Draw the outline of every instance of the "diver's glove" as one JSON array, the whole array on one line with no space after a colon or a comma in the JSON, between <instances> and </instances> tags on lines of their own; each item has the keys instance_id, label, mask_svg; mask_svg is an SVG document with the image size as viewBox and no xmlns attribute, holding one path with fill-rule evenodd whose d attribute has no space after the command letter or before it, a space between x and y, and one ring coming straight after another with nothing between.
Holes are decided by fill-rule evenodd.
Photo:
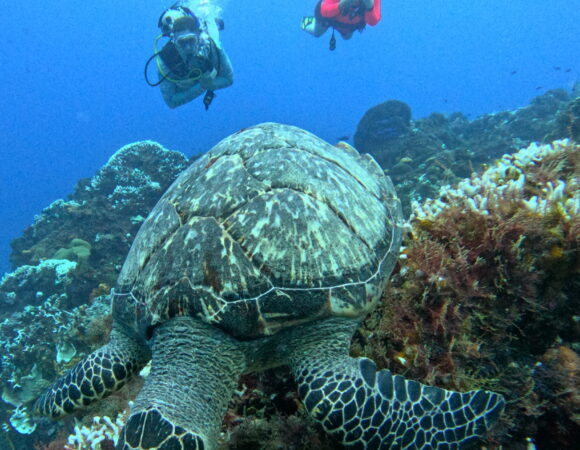
<instances>
[{"instance_id":1,"label":"diver's glove","mask_svg":"<svg viewBox=\"0 0 580 450\"><path fill-rule=\"evenodd\" d=\"M217 70L213 67L212 70L204 73L200 76L199 82L202 87L207 90L210 90L217 75Z\"/></svg>"}]
</instances>

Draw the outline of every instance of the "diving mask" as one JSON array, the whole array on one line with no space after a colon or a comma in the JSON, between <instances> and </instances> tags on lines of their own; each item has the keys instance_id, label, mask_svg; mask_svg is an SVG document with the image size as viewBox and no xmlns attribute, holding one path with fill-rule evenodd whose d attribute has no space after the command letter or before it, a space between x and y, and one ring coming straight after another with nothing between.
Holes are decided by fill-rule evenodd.
<instances>
[{"instance_id":1,"label":"diving mask","mask_svg":"<svg viewBox=\"0 0 580 450\"><path fill-rule=\"evenodd\" d=\"M184 61L191 64L196 59L202 59L207 56L204 43L199 34L193 33L186 33L173 37L173 41L177 50Z\"/></svg>"},{"instance_id":2,"label":"diving mask","mask_svg":"<svg viewBox=\"0 0 580 450\"><path fill-rule=\"evenodd\" d=\"M193 56L198 56L199 50L201 46L199 22L190 16L183 16L174 21L171 36L174 43L178 51L184 60L188 60Z\"/></svg>"}]
</instances>

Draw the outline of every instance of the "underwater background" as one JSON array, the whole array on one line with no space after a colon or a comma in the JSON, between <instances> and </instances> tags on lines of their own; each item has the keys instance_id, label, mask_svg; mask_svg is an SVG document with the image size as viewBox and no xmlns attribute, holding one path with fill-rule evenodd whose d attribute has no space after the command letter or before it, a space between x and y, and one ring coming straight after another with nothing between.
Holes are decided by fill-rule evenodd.
<instances>
[{"instance_id":1,"label":"underwater background","mask_svg":"<svg viewBox=\"0 0 580 450\"><path fill-rule=\"evenodd\" d=\"M300 126L334 143L338 137L353 136L358 120L368 108L388 99L402 100L412 107L415 119L436 112L461 112L471 117L526 105L533 96L552 88L567 88L577 79L580 68L580 9L574 0L465 2L461 0L383 1L381 22L346 42L339 38L335 52L328 51L329 32L317 40L299 29L302 16L311 15L316 1L286 1L250 0L222 2L225 28L220 37L234 67L234 85L218 93L208 113L203 108L200 99L173 111L164 106L159 90L146 85L143 75L144 63L152 53L159 15L172 1L105 0L97 3L66 0L38 2L7 2L3 7L3 25L0 29L3 47L0 59L2 70L0 197L0 274L8 270L9 244L47 204L68 194L79 178L90 176L123 144L149 138L188 155L205 151L233 131L264 121L276 121Z\"/></svg>"},{"instance_id":2,"label":"underwater background","mask_svg":"<svg viewBox=\"0 0 580 450\"><path fill-rule=\"evenodd\" d=\"M374 156L394 182L409 223L402 255L382 303L364 322L353 340L351 355L372 357L379 366L425 383L462 391L483 388L503 393L508 399L507 411L486 444L489 448L574 448L580 437L580 253L580 84L580 10L574 1L416 1L383 1L381 22L328 51L330 32L317 39L299 30L302 16L311 15L316 2L221 1L225 28L220 37L234 67L234 85L219 92L207 113L200 98L173 111L166 107L158 89L146 85L142 70L153 49L159 15L172 1L79 3L66 0L4 5L2 67L0 204L0 294L0 448L88 448L98 440L108 449L125 418L123 411L139 389L142 377L75 420L32 424L23 408L55 377L105 342L111 325L108 294L140 223L175 177L197 156L237 130L269 120L299 126L334 144L343 139ZM243 376L244 391L233 399L223 425L229 439L220 448L332 449L339 445L304 418L290 374L283 369Z\"/></svg>"}]
</instances>

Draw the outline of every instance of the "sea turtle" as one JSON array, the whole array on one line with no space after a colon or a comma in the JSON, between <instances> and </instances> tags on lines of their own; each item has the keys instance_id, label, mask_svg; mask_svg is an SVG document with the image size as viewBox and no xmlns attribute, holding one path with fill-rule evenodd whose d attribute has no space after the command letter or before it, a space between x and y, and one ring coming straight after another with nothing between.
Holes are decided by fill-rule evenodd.
<instances>
[{"instance_id":1,"label":"sea turtle","mask_svg":"<svg viewBox=\"0 0 580 450\"><path fill-rule=\"evenodd\" d=\"M456 448L481 436L502 411L503 397L489 391L453 392L420 384L376 367L370 359L348 357L350 340L360 321L380 298L399 255L402 224L401 206L390 180L374 160L345 144L334 147L300 128L270 122L240 131L224 140L185 170L165 193L142 226L124 263L112 300L114 322L110 342L81 361L38 399L34 409L47 416L59 417L117 390L152 358L151 371L133 406L116 448L121 449L213 449L228 404L242 373L288 364L297 380L299 394L311 416L348 446L359 448Z\"/></svg>"}]
</instances>

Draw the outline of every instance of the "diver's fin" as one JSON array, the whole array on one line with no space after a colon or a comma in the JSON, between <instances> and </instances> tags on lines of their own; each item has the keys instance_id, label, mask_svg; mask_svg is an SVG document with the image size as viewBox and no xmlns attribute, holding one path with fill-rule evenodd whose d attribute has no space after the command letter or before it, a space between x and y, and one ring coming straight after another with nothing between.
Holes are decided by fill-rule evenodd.
<instances>
[{"instance_id":1,"label":"diver's fin","mask_svg":"<svg viewBox=\"0 0 580 450\"><path fill-rule=\"evenodd\" d=\"M311 16L304 16L301 22L301 26L302 30L307 31L312 33L314 31L315 25L315 21L316 21L315 17Z\"/></svg>"}]
</instances>

